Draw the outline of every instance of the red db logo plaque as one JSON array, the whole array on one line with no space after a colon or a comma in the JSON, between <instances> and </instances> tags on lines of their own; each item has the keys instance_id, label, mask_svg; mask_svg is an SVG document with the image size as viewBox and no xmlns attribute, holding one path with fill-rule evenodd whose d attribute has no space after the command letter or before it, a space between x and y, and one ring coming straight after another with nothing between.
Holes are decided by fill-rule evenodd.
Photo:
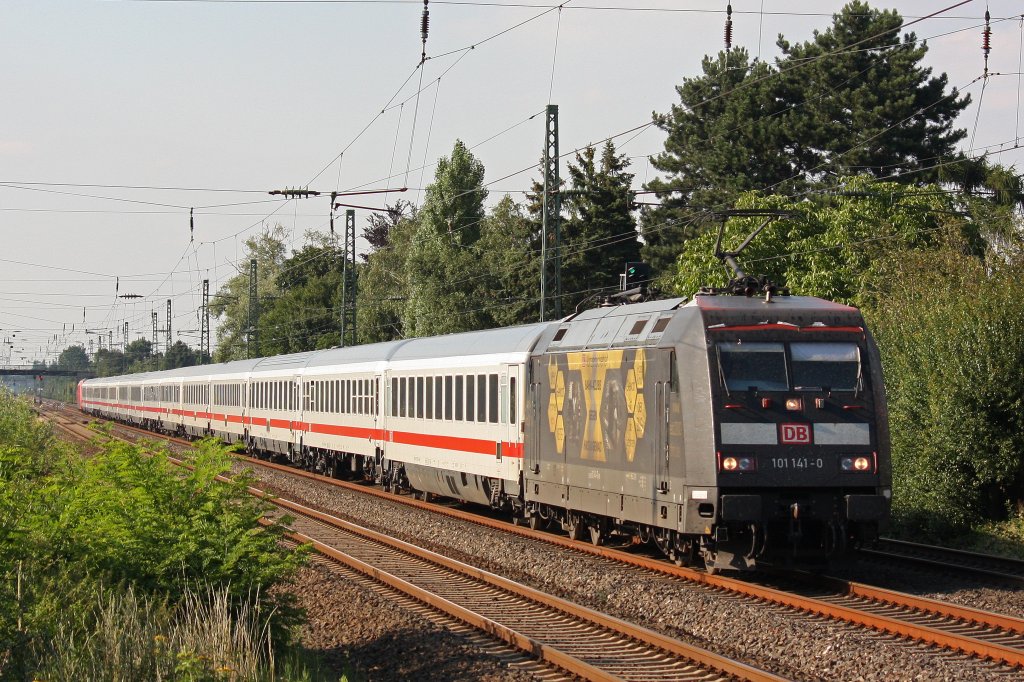
<instances>
[{"instance_id":1,"label":"red db logo plaque","mask_svg":"<svg viewBox=\"0 0 1024 682\"><path fill-rule=\"evenodd\" d=\"M780 424L780 444L811 444L811 432L810 425L806 424Z\"/></svg>"}]
</instances>

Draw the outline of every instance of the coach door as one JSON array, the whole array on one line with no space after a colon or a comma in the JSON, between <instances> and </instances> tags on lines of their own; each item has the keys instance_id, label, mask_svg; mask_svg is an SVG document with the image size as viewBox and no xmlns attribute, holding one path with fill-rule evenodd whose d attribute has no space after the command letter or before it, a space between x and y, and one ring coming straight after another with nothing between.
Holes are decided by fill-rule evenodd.
<instances>
[{"instance_id":1,"label":"coach door","mask_svg":"<svg viewBox=\"0 0 1024 682\"><path fill-rule=\"evenodd\" d=\"M522 439L519 425L522 419L519 410L518 397L517 392L520 386L520 367L516 365L508 365L500 378L500 388L501 394L499 418L503 425L504 443L499 444L497 454L499 462L505 457L520 457L522 453L518 446Z\"/></svg>"},{"instance_id":2,"label":"coach door","mask_svg":"<svg viewBox=\"0 0 1024 682\"><path fill-rule=\"evenodd\" d=\"M535 358L530 360L528 367L528 385L526 393L526 404L523 408L529 413L524 416L526 424L526 431L524 441L524 466L526 475L537 474L540 469L540 445L541 431L540 396L544 388L537 383L545 375L535 370L540 361Z\"/></svg>"}]
</instances>

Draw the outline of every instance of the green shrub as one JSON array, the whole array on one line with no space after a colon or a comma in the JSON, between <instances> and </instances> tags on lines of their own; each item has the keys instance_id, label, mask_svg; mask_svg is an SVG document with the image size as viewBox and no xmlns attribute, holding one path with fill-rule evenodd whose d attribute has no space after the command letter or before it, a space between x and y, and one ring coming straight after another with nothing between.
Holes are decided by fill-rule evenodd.
<instances>
[{"instance_id":1,"label":"green shrub","mask_svg":"<svg viewBox=\"0 0 1024 682\"><path fill-rule=\"evenodd\" d=\"M227 449L213 441L200 442L188 456L192 470L172 466L165 451L152 445L132 445L99 436L96 441L98 452L83 460L75 448L54 437L50 425L36 418L27 404L0 390L0 679L23 679L45 669L50 679L98 679L87 671L101 658L125 673L97 676L103 679L132 679L140 650L128 657L129 641L144 635L131 618L174 624L177 633L189 622L193 638L220 642L258 632L260 641L286 651L300 615L287 591L269 589L290 577L307 552L287 549L281 543L283 523L260 524L271 506L247 494L248 477L225 484L214 479L231 468ZM180 647L173 652L181 673L164 679L243 679L239 677L209 677L207 649ZM69 651L65 659L55 658L56 651ZM199 621L216 613L221 614L206 624ZM245 631L227 623L247 623ZM113 613L126 619L115 626Z\"/></svg>"}]
</instances>

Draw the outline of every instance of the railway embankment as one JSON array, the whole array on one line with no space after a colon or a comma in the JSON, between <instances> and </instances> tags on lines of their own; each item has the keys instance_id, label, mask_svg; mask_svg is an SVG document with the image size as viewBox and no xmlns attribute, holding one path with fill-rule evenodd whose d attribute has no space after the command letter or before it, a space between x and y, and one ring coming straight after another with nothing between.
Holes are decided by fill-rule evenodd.
<instances>
[{"instance_id":1,"label":"railway embankment","mask_svg":"<svg viewBox=\"0 0 1024 682\"><path fill-rule=\"evenodd\" d=\"M213 476L229 466L225 452L211 444L199 447L193 455L194 470L184 474L170 467L161 453L116 441L96 442L84 459L74 445L55 437L51 424L36 419L28 403L0 390L0 679L252 679L317 679L317 663L305 660L294 634L303 621L294 596L287 587L305 561L305 552L281 545L281 527L258 525L265 504L244 493L244 488L213 483Z\"/></svg>"}]
</instances>

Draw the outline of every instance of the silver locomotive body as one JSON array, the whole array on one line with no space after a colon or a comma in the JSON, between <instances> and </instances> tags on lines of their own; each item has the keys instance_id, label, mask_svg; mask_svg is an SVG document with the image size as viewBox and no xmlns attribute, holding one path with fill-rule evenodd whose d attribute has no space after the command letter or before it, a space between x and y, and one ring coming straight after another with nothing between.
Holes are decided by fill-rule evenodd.
<instances>
[{"instance_id":1,"label":"silver locomotive body","mask_svg":"<svg viewBox=\"0 0 1024 682\"><path fill-rule=\"evenodd\" d=\"M688 563L701 557L712 568L745 568L764 557L811 561L842 553L849 545L872 539L888 519L890 482L889 449L884 393L877 352L857 310L818 299L782 296L771 300L725 296L700 296L686 306L679 300L591 310L562 323L550 342L532 356L529 372L524 470L525 515L557 520L572 534L587 533L596 542L613 531L651 539L675 560Z\"/></svg>"}]
</instances>

